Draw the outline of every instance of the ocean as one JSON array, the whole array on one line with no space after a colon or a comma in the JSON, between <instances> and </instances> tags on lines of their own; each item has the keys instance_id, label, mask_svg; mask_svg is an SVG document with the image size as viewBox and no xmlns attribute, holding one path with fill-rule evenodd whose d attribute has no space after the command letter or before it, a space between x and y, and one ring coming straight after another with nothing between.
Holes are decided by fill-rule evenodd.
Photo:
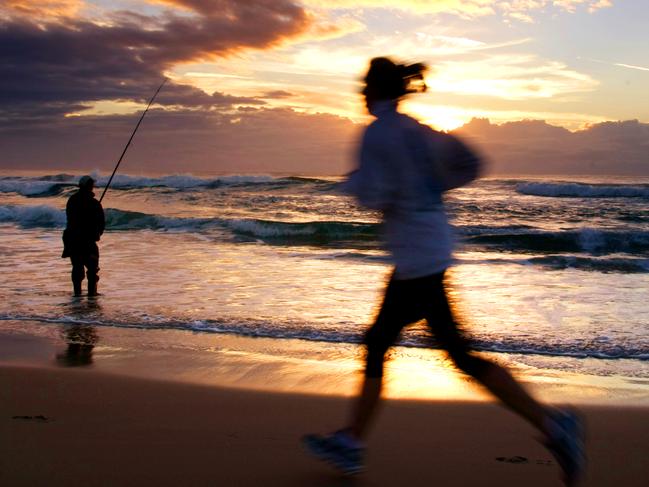
<instances>
[{"instance_id":1,"label":"ocean","mask_svg":"<svg viewBox=\"0 0 649 487\"><path fill-rule=\"evenodd\" d=\"M94 307L79 310L78 299L71 298L70 261L60 258L66 201L81 174L5 174L0 177L0 273L0 321L9 327L92 325L97 330L120 328L140 330L142 342L147 340L146 329L170 329L191 331L193 348L215 334L328 343L330 347L356 347L376 311L391 266L380 242L379 214L363 209L336 190L341 178L261 175L194 176L190 175L144 176L117 175L103 202L108 227L101 241L99 296ZM487 178L446 195L446 204L456 232L455 264L449 272L450 291L462 322L476 349L522 367L583 374L596 378L613 377L649 386L649 179L568 177L555 177ZM401 350L433 348L423 322L406 329L399 343ZM108 176L97 174L99 197Z\"/></svg>"}]
</instances>

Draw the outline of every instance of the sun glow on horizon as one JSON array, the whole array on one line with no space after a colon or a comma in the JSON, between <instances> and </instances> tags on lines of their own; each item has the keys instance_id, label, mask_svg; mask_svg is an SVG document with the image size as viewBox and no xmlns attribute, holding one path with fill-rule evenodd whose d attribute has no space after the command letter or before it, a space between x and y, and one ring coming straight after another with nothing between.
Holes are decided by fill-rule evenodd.
<instances>
[{"instance_id":1,"label":"sun glow on horizon","mask_svg":"<svg viewBox=\"0 0 649 487\"><path fill-rule=\"evenodd\" d=\"M472 114L461 108L451 106L435 105L430 105L422 103L405 101L404 104L404 109L410 113L416 118L422 122L438 130L445 131L451 131L465 124L473 118Z\"/></svg>"}]
</instances>

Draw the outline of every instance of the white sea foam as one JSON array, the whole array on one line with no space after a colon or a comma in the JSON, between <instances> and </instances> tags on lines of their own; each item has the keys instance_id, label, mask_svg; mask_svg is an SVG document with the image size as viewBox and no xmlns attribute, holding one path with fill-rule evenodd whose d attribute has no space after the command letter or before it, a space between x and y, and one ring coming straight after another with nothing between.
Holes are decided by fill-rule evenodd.
<instances>
[{"instance_id":1,"label":"white sea foam","mask_svg":"<svg viewBox=\"0 0 649 487\"><path fill-rule=\"evenodd\" d=\"M13 205L0 206L0 222L7 223L16 223L21 226L29 228L36 227L61 227L65 225L66 221L65 211L46 205L25 206Z\"/></svg>"}]
</instances>

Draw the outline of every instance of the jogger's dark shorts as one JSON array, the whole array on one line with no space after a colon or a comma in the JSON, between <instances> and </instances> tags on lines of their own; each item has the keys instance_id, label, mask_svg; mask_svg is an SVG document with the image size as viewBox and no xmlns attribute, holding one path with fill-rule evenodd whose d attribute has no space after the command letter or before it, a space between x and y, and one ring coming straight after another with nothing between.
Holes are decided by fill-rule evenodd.
<instances>
[{"instance_id":1,"label":"jogger's dark shorts","mask_svg":"<svg viewBox=\"0 0 649 487\"><path fill-rule=\"evenodd\" d=\"M370 377L381 377L383 373L383 365L385 353L397 340L402 329L409 324L425 319L439 345L448 352L458 368L474 376L480 375L486 363L482 360L472 355L468 340L458 327L454 319L444 286L444 272L414 279L404 280L391 279L387 287L381 309L373 325L366 334L364 342L367 347L365 376Z\"/></svg>"}]
</instances>

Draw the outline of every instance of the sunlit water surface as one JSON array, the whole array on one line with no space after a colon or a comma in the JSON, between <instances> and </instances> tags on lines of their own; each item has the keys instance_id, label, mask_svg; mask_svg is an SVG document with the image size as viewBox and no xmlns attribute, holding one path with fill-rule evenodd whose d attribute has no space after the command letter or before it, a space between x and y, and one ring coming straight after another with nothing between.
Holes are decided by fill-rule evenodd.
<instances>
[{"instance_id":1,"label":"sunlit water surface","mask_svg":"<svg viewBox=\"0 0 649 487\"><path fill-rule=\"evenodd\" d=\"M178 329L194 333L186 346L196 350L209 347L214 335L264 337L289 343L324 343L328 349L353 350L353 367L358 367L358 342L376 310L391 267L379 242L378 215L361 209L335 191L336 180L261 176L233 176L207 179L184 176L150 178L122 176L104 202L109 224L101 243L100 297L89 307L70 297L69 262L60 258L65 203L77 176L5 176L0 179L0 273L0 316L6 326L28 328L32 322L59 327L82 323L94 325L99 337L105 329L138 329L143 345L149 339L145 329ZM601 378L621 377L641 384L649 380L649 305L645 294L649 283L649 183L624 180L602 181L582 179L573 181L516 179L483 181L448 195L447 204L456 225L458 248L455 265L448 274L450 291L460 318L478 350L494 353L498 360L532 370L585 374ZM404 332L395 367L408 368L410 378L425 360L425 350L434 347L422 322Z\"/></svg>"}]
</instances>

